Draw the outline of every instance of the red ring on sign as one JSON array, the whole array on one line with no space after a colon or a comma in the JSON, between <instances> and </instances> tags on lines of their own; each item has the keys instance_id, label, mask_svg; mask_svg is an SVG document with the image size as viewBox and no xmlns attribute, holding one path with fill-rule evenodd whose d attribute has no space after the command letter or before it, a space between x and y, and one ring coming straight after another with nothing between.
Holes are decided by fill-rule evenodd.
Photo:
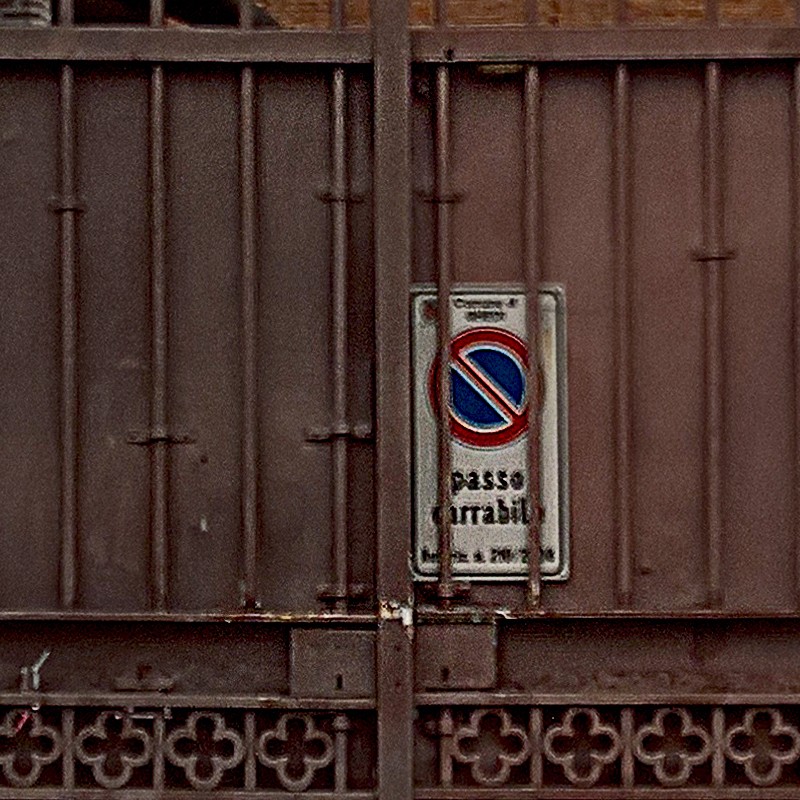
<instances>
[{"instance_id":1,"label":"red ring on sign","mask_svg":"<svg viewBox=\"0 0 800 800\"><path fill-rule=\"evenodd\" d=\"M475 448L496 448L510 444L524 434L528 428L527 399L527 386L522 407L518 409L496 389L491 389L492 383L482 378L479 382L482 389L488 389L493 400L503 407L503 414L509 418L509 423L504 427L482 430L467 425L455 415L454 410L449 403L451 435L460 442ZM482 372L465 359L464 354L470 349L480 345L489 345L502 349L521 363L527 382L528 358L528 348L524 341L508 331L496 328L473 328L459 334L452 339L450 347L450 362L460 364L473 378L482 376ZM440 357L438 352L430 368L428 380L429 399L437 419L440 419Z\"/></svg>"}]
</instances>

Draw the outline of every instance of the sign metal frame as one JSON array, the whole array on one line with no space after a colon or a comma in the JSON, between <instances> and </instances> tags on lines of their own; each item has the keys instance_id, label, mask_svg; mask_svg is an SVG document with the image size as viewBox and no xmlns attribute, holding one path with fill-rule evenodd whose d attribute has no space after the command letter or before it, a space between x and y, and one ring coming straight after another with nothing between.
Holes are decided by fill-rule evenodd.
<instances>
[{"instance_id":1,"label":"sign metal frame","mask_svg":"<svg viewBox=\"0 0 800 800\"><path fill-rule=\"evenodd\" d=\"M543 421L540 442L540 504L546 511L542 525L542 553L552 550L553 558L541 560L541 580L551 582L566 581L570 574L569 531L570 519L568 457L568 416L566 298L563 286L543 283L539 288L540 335L539 340L538 369L542 379L542 408L533 413L543 413L545 404L554 404L549 416L553 423ZM432 315L425 319L423 301L437 300L436 285L420 284L412 287L410 304L413 438L413 529L410 568L414 581L437 581L438 565L422 565L420 556L425 543L432 544L436 527L426 521L427 508L436 504L436 479L438 463L431 472L430 462L436 441L429 441L432 429L435 440L436 412L427 401L424 408L419 407L430 383L429 371L436 357L435 322ZM481 284L455 285L450 296L451 304L463 297L493 297L516 298L522 310L515 327L486 320L454 327L453 338L470 329L507 330L526 341L526 289L518 284ZM503 571L496 569L480 573L475 567L464 569L459 563L453 563L453 574L459 581L482 582L523 582L529 577L528 563L520 562ZM526 433L509 445L526 454L527 438ZM526 546L527 526L518 525L516 534L521 548ZM547 516L556 508L557 522L547 527ZM522 456L525 460L525 484L528 484L527 456ZM555 475L545 476L546 469L555 469ZM451 436L452 447L459 446Z\"/></svg>"}]
</instances>

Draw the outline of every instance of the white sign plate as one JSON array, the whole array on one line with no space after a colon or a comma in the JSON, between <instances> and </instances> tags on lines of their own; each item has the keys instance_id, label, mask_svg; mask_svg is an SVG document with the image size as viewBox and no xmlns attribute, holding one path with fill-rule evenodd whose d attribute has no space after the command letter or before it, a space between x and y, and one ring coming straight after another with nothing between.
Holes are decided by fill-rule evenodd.
<instances>
[{"instance_id":1,"label":"white sign plate","mask_svg":"<svg viewBox=\"0 0 800 800\"><path fill-rule=\"evenodd\" d=\"M452 460L450 517L453 537L453 575L461 580L522 580L528 575L528 538L532 507L528 489L528 450L526 293L514 287L456 287L451 295L450 423ZM542 376L540 455L540 504L544 511L540 532L540 567L543 580L561 581L569 577L565 297L560 286L543 286L539 294L539 359ZM422 286L412 293L412 338L415 532L412 568L416 579L435 579L438 569L438 461L437 446L439 378L436 289Z\"/></svg>"}]
</instances>

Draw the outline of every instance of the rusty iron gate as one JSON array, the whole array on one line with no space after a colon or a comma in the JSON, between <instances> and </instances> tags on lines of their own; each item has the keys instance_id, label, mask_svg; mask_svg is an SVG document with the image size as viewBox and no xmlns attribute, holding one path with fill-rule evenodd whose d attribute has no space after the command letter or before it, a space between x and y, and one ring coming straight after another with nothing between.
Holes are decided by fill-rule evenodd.
<instances>
[{"instance_id":1,"label":"rusty iron gate","mask_svg":"<svg viewBox=\"0 0 800 800\"><path fill-rule=\"evenodd\" d=\"M372 0L370 28L347 28L340 0L325 31L254 29L247 10L238 29L165 27L163 0L151 0L150 25L75 25L73 0L60 0L54 24L0 29L0 798L180 797L410 799L714 797L800 798L800 27L724 27L714 4L698 26L647 31L626 21L593 30L548 30L528 2L529 23L512 28L447 26L441 1L437 26L410 30L406 0ZM412 286L434 282L443 297L457 285L507 281L525 286L532 297L543 280L563 285L568 303L571 577L565 582L460 582L446 564L438 581L414 584L409 567L412 520L409 313ZM452 531L444 523L439 552L452 552ZM449 502L450 480L442 470L440 499Z\"/></svg>"}]
</instances>

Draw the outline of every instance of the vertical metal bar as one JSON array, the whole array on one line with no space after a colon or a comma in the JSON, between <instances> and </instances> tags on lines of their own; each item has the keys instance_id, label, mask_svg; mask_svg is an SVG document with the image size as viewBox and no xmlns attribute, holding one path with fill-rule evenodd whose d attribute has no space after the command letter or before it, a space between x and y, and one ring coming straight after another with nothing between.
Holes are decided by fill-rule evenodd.
<instances>
[{"instance_id":1,"label":"vertical metal bar","mask_svg":"<svg viewBox=\"0 0 800 800\"><path fill-rule=\"evenodd\" d=\"M349 427L347 412L347 311L348 297L347 274L347 167L346 118L347 92L345 69L337 66L333 73L332 90L332 336L333 344L333 484L333 552L336 610L345 611L347 607L348 548L347 533L348 440L343 434Z\"/></svg>"},{"instance_id":2,"label":"vertical metal bar","mask_svg":"<svg viewBox=\"0 0 800 800\"><path fill-rule=\"evenodd\" d=\"M78 354L77 242L76 173L74 85L74 74L71 66L66 64L61 67L60 94L60 192L62 200L60 214L60 303L61 325L61 398L60 402L61 456L60 472L61 484L61 545L60 600L62 608L73 608L76 603L77 588L78 444Z\"/></svg>"},{"instance_id":3,"label":"vertical metal bar","mask_svg":"<svg viewBox=\"0 0 800 800\"><path fill-rule=\"evenodd\" d=\"M436 28L445 28L448 24L448 0L434 0L434 11L435 19L434 23Z\"/></svg>"},{"instance_id":4,"label":"vertical metal bar","mask_svg":"<svg viewBox=\"0 0 800 800\"><path fill-rule=\"evenodd\" d=\"M632 788L634 784L634 777L635 761L633 751L634 723L634 712L632 708L628 707L621 710L621 733L623 750L621 760L622 786L626 789Z\"/></svg>"},{"instance_id":5,"label":"vertical metal bar","mask_svg":"<svg viewBox=\"0 0 800 800\"><path fill-rule=\"evenodd\" d=\"M380 598L387 607L408 604L412 595L408 568L411 522L411 427L410 423L411 383L409 360L401 355L410 351L409 318L411 243L411 164L409 84L410 78L410 38L401 6L407 11L408 0L372 0L375 46L374 131L374 183L376 314L376 499L378 534L378 585Z\"/></svg>"},{"instance_id":6,"label":"vertical metal bar","mask_svg":"<svg viewBox=\"0 0 800 800\"><path fill-rule=\"evenodd\" d=\"M244 786L245 790L251 791L256 789L257 779L256 748L256 721L254 712L248 711L245 715L244 723L245 745L245 771Z\"/></svg>"},{"instance_id":7,"label":"vertical metal bar","mask_svg":"<svg viewBox=\"0 0 800 800\"><path fill-rule=\"evenodd\" d=\"M794 66L791 121L792 129L792 167L793 171L792 190L793 217L792 234L793 258L792 281L792 299L793 335L792 344L794 384L794 480L793 484L794 564L795 606L800 608L800 60Z\"/></svg>"},{"instance_id":8,"label":"vertical metal bar","mask_svg":"<svg viewBox=\"0 0 800 800\"><path fill-rule=\"evenodd\" d=\"M253 27L253 0L238 0L239 28L247 30Z\"/></svg>"},{"instance_id":9,"label":"vertical metal bar","mask_svg":"<svg viewBox=\"0 0 800 800\"><path fill-rule=\"evenodd\" d=\"M255 606L256 599L258 526L258 298L256 175L256 125L254 68L248 64L242 68L240 92L240 183L242 276L241 293L243 394L242 392L242 518L244 543L243 586L243 606L250 608Z\"/></svg>"},{"instance_id":10,"label":"vertical metal bar","mask_svg":"<svg viewBox=\"0 0 800 800\"><path fill-rule=\"evenodd\" d=\"M704 235L705 250L710 259L704 263L705 352L704 357L705 379L705 429L704 436L705 458L704 486L707 539L707 602L709 606L718 606L722 601L722 540L723 532L722 503L723 411L722 407L723 385L723 286L719 256L723 248L722 143L721 110L721 76L719 62L711 62L706 65L705 86Z\"/></svg>"},{"instance_id":11,"label":"vertical metal bar","mask_svg":"<svg viewBox=\"0 0 800 800\"><path fill-rule=\"evenodd\" d=\"M156 713L154 721L153 776L153 788L157 796L160 796L165 787L165 756L164 751L166 736L166 724L165 717L167 712L165 708L164 712Z\"/></svg>"},{"instance_id":12,"label":"vertical metal bar","mask_svg":"<svg viewBox=\"0 0 800 800\"><path fill-rule=\"evenodd\" d=\"M149 22L151 27L162 27L164 23L164 8L165 0L149 0L150 4L149 8L150 8Z\"/></svg>"},{"instance_id":13,"label":"vertical metal bar","mask_svg":"<svg viewBox=\"0 0 800 800\"><path fill-rule=\"evenodd\" d=\"M74 0L58 0L57 8L58 12L58 24L62 27L71 27L74 23Z\"/></svg>"},{"instance_id":14,"label":"vertical metal bar","mask_svg":"<svg viewBox=\"0 0 800 800\"><path fill-rule=\"evenodd\" d=\"M450 301L453 283L451 243L450 132L450 76L448 67L443 65L436 68L435 116L435 164L436 258L438 277L438 313L439 389L438 464L438 502L441 510L439 529L439 597L446 605L452 599L454 592L452 568L452 526L449 511L451 500L450 478L452 469L452 460L450 426L450 356L451 324Z\"/></svg>"},{"instance_id":15,"label":"vertical metal bar","mask_svg":"<svg viewBox=\"0 0 800 800\"><path fill-rule=\"evenodd\" d=\"M63 751L62 760L62 783L64 791L69 792L73 791L75 787L74 736L75 738L75 728L74 709L64 709L61 714L62 720Z\"/></svg>"},{"instance_id":16,"label":"vertical metal bar","mask_svg":"<svg viewBox=\"0 0 800 800\"><path fill-rule=\"evenodd\" d=\"M614 88L614 120L613 143L614 175L613 182L614 270L614 308L615 330L614 369L615 405L614 409L615 437L615 471L614 496L616 539L616 584L617 606L628 607L632 604L634 546L633 542L632 443L632 397L631 324L632 295L630 269L630 97L630 79L627 65L619 64L616 69Z\"/></svg>"},{"instance_id":17,"label":"vertical metal bar","mask_svg":"<svg viewBox=\"0 0 800 800\"><path fill-rule=\"evenodd\" d=\"M342 30L345 26L345 5L344 0L331 0L331 16L332 28L335 30Z\"/></svg>"},{"instance_id":18,"label":"vertical metal bar","mask_svg":"<svg viewBox=\"0 0 800 800\"><path fill-rule=\"evenodd\" d=\"M334 720L335 741L334 776L334 780L335 790L337 794L343 794L347 791L348 785L348 731L350 727L349 721L346 715L342 714L338 714Z\"/></svg>"},{"instance_id":19,"label":"vertical metal bar","mask_svg":"<svg viewBox=\"0 0 800 800\"><path fill-rule=\"evenodd\" d=\"M453 784L453 745L454 725L451 711L446 708L441 710L439 724L439 785L443 788L450 788Z\"/></svg>"},{"instance_id":20,"label":"vertical metal bar","mask_svg":"<svg viewBox=\"0 0 800 800\"><path fill-rule=\"evenodd\" d=\"M712 765L712 786L719 789L725 785L725 754L724 750L725 736L725 712L723 707L713 708L712 715L712 740L713 744Z\"/></svg>"},{"instance_id":21,"label":"vertical metal bar","mask_svg":"<svg viewBox=\"0 0 800 800\"><path fill-rule=\"evenodd\" d=\"M166 440L167 436L167 336L166 215L165 132L165 88L163 66L152 66L150 97L151 265L150 295L151 313L151 385L150 428L154 441L151 447L151 551L152 605L159 610L165 609L167 604L168 457Z\"/></svg>"},{"instance_id":22,"label":"vertical metal bar","mask_svg":"<svg viewBox=\"0 0 800 800\"><path fill-rule=\"evenodd\" d=\"M529 739L531 752L530 761L530 784L533 789L541 789L543 780L543 762L542 745L543 717L541 708L535 707L530 709L529 716Z\"/></svg>"},{"instance_id":23,"label":"vertical metal bar","mask_svg":"<svg viewBox=\"0 0 800 800\"><path fill-rule=\"evenodd\" d=\"M540 75L536 64L526 68L524 86L524 146L525 168L524 192L523 247L524 270L527 293L527 333L529 353L528 378L528 433L529 495L532 512L528 535L529 571L527 602L529 608L539 607L541 596L540 565L540 528L542 517L540 506L540 434L539 340L538 288L541 278L541 172Z\"/></svg>"},{"instance_id":24,"label":"vertical metal bar","mask_svg":"<svg viewBox=\"0 0 800 800\"><path fill-rule=\"evenodd\" d=\"M408 0L371 0L371 12L374 55L374 197L376 345L376 516L378 543L377 573L379 612L377 667L378 749L379 795L397 800L410 800L413 796L413 725L412 643L408 632L412 619L412 588L408 568L411 524L411 438L410 415L411 400L409 315L411 247L410 37Z\"/></svg>"}]
</instances>

